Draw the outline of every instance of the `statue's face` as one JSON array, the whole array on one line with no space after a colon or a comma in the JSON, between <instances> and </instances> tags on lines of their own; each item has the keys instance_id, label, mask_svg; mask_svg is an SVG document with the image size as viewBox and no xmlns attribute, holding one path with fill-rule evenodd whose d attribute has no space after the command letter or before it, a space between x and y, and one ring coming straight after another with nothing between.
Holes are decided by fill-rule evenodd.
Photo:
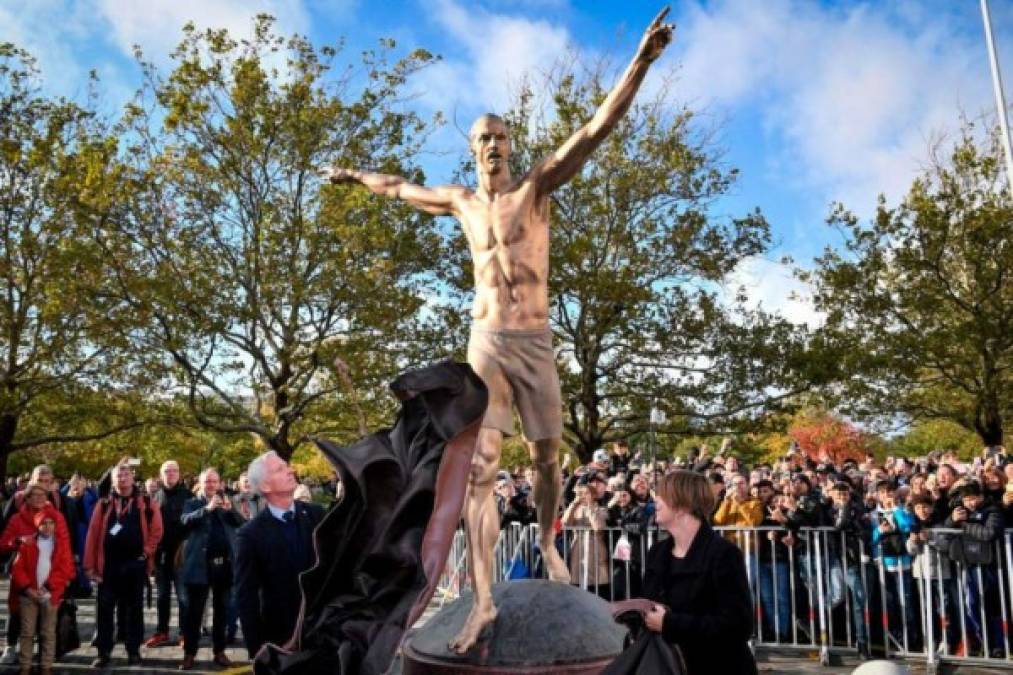
<instances>
[{"instance_id":1,"label":"statue's face","mask_svg":"<svg viewBox=\"0 0 1013 675\"><path fill-rule=\"evenodd\" d=\"M505 124L494 118L483 117L476 121L471 130L470 138L472 152L475 157L478 170L483 173L496 174L505 169L510 153L510 146L509 133Z\"/></svg>"}]
</instances>

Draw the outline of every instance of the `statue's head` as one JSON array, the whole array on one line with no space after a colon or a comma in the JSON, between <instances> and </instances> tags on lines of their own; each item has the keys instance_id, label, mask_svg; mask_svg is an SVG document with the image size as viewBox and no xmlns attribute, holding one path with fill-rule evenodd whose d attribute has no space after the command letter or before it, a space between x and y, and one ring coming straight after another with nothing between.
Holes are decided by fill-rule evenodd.
<instances>
[{"instance_id":1,"label":"statue's head","mask_svg":"<svg viewBox=\"0 0 1013 675\"><path fill-rule=\"evenodd\" d=\"M479 172L493 175L506 170L511 148L508 128L504 120L495 114L488 113L480 116L473 124L469 133L469 144L476 161L476 166Z\"/></svg>"}]
</instances>

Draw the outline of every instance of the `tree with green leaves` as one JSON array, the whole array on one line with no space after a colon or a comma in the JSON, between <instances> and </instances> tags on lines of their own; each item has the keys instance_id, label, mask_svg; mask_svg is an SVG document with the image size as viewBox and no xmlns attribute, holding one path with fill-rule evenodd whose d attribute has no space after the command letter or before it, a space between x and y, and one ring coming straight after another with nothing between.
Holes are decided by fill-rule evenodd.
<instances>
[{"instance_id":1,"label":"tree with green leaves","mask_svg":"<svg viewBox=\"0 0 1013 675\"><path fill-rule=\"evenodd\" d=\"M305 38L277 36L270 16L257 17L252 39L237 42L224 30L186 29L167 77L145 62L146 86L113 134L122 141L105 165L106 180L87 197L94 239L102 248L121 311L110 319L139 356L139 367L157 375L166 393L185 397L192 420L204 428L225 434L251 434L286 459L313 433L349 438L360 431L363 415L392 408L381 386L406 365L429 357L439 333L431 330L422 312L441 244L430 218L398 205L370 200L346 189L321 190L316 168L337 161L364 163L422 178L412 160L430 124L404 109L405 81L432 58L422 50L390 63L391 42L364 56L360 67L338 68L336 47L315 48Z\"/></svg>"},{"instance_id":2,"label":"tree with green leaves","mask_svg":"<svg viewBox=\"0 0 1013 675\"><path fill-rule=\"evenodd\" d=\"M763 255L769 244L769 226L758 210L735 218L716 217L712 205L732 188L738 172L721 166L711 139L689 109L674 107L667 80L649 97L640 96L576 177L553 193L550 232L550 321L558 347L566 422L565 439L583 461L606 442L649 434L651 406L666 412L666 421L657 432L687 434L743 428L756 416L808 386L793 376L789 357L800 344L804 332L782 320L722 298L722 287L735 267L751 256ZM553 151L590 119L608 92L612 78L606 63L582 70L579 59L574 65L557 69L540 84L523 87L506 119L511 129L513 170L516 175ZM458 240L454 249L462 274L447 278L450 286L466 296L470 272L464 241ZM472 172L467 160L459 173L463 179Z\"/></svg>"},{"instance_id":3,"label":"tree with green leaves","mask_svg":"<svg viewBox=\"0 0 1013 675\"><path fill-rule=\"evenodd\" d=\"M889 454L913 457L926 456L931 452L952 451L966 461L970 461L981 452L981 439L975 432L949 419L941 418L933 418L916 421L902 435L889 439Z\"/></svg>"},{"instance_id":4,"label":"tree with green leaves","mask_svg":"<svg viewBox=\"0 0 1013 675\"><path fill-rule=\"evenodd\" d=\"M87 110L69 101L42 96L35 60L26 52L8 43L0 44L0 276L4 281L0 294L0 482L5 477L10 454L21 450L103 438L138 424L136 411L137 395L126 367L124 344L105 322L105 314L115 308L102 293L103 281L100 251L82 234L76 214L76 195L90 182L92 167L83 159L103 143Z\"/></svg>"},{"instance_id":5,"label":"tree with green leaves","mask_svg":"<svg viewBox=\"0 0 1013 675\"><path fill-rule=\"evenodd\" d=\"M1013 200L1004 172L997 132L981 141L969 123L947 157L934 150L930 166L914 183L901 204L890 208L881 196L874 219L866 225L839 204L829 218L847 236L844 251L827 250L807 277L814 283L816 307L827 314L824 339L838 353L836 394L847 410L860 416L902 415L912 420L949 419L976 433L987 447L1003 443L1004 422L1013 411L1013 214Z\"/></svg>"}]
</instances>

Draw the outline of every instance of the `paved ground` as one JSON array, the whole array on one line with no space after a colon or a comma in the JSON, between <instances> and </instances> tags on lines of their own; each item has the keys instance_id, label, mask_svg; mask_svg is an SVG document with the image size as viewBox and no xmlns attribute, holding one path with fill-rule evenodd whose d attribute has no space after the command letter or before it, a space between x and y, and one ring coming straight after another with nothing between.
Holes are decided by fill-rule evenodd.
<instances>
[{"instance_id":1,"label":"paved ground","mask_svg":"<svg viewBox=\"0 0 1013 675\"><path fill-rule=\"evenodd\" d=\"M95 672L90 663L97 655L97 649L88 645L93 635L95 619L95 604L93 599L78 600L78 627L84 647L62 658L53 670L57 673L79 673L83 671ZM143 666L128 667L126 663L126 653L122 644L117 644L112 654L112 665L105 672L176 673L184 652L178 647L169 647L150 649L142 647L141 651L144 662ZM209 638L205 638L197 657L197 667L191 673L252 673L241 639L227 650L227 656L236 663L236 667L226 670L211 664L212 652ZM154 632L156 621L156 612L153 602L151 607L145 609L145 639ZM0 631L0 643L4 640L8 613L5 601L0 612L0 622L5 630ZM0 581L0 597L7 598L9 581L5 578ZM12 667L0 672L17 672L17 667Z\"/></svg>"},{"instance_id":2,"label":"paved ground","mask_svg":"<svg viewBox=\"0 0 1013 675\"><path fill-rule=\"evenodd\" d=\"M857 658L845 657L832 666L820 666L817 652L808 653L793 651L776 652L762 651L757 655L759 671L763 673L795 673L850 674L862 663ZM940 669L937 673L959 675L1009 675L1013 670L1013 663L1010 669L984 668L979 666L947 667ZM910 668L912 675L923 675L926 671L925 667L916 660L906 664Z\"/></svg>"},{"instance_id":3,"label":"paved ground","mask_svg":"<svg viewBox=\"0 0 1013 675\"><path fill-rule=\"evenodd\" d=\"M840 674L851 673L858 664L858 660L845 658L841 666L822 667L815 652L784 651L776 653L763 651L758 656L760 673L784 674L805 673ZM142 648L145 665L129 668L126 664L126 655L122 645L117 645L113 653L112 666L105 672L176 673L183 651L178 647L150 649ZM210 660L212 656L209 640L205 640L198 654L197 667L191 672L236 675L253 672L246 658L246 650L241 645L241 640L227 650L228 657L236 663L236 667L226 670L213 665ZM89 663L97 655L94 648L86 646L62 658L55 669L56 673L80 673L84 671L94 672ZM80 600L78 618L82 640L87 646L94 629L94 600ZM984 675L1010 674L1013 670L1013 662L1011 668L1006 670L966 666L962 668L943 671L963 675L977 674ZM153 632L156 618L154 606L145 609L145 637ZM6 602L0 611L0 627L5 628L7 617ZM6 598L8 586L7 578L0 581L0 597ZM924 668L912 663L912 673L925 673ZM18 672L16 667L4 669L0 666L0 673ZM428 612L420 621L425 622ZM4 633L0 630L0 643Z\"/></svg>"}]
</instances>

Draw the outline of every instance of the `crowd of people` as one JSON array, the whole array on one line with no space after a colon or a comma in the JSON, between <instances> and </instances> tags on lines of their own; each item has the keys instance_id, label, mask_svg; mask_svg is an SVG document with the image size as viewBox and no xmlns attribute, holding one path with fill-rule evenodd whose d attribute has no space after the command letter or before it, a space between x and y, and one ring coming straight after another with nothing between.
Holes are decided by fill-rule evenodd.
<instances>
[{"instance_id":1,"label":"crowd of people","mask_svg":"<svg viewBox=\"0 0 1013 675\"><path fill-rule=\"evenodd\" d=\"M933 641L942 654L1005 658L1001 602L1013 608L1013 600L1003 598L999 575L1004 574L1002 537L1007 526L1013 527L1013 460L1003 447L988 448L970 462L961 461L954 452L933 452L919 458L867 456L838 462L817 462L794 447L775 462L744 465L726 440L716 452L704 446L674 460L651 462L621 442L595 452L591 463L564 473L564 498L557 524L557 547L568 556L572 580L612 601L640 596L649 533L658 533L655 492L660 480L677 469L705 475L716 501L708 520L743 551L759 616L758 635L764 641L790 643L799 638L813 640L811 624L798 618L811 616L817 565L824 566L829 606L839 621L847 606L854 645L862 658L870 657L870 645L890 640L895 651L921 652L926 642L920 617L925 596L921 584L931 589ZM499 473L495 490L503 527L535 522L530 503L531 477L524 468Z\"/></svg>"},{"instance_id":2,"label":"crowd of people","mask_svg":"<svg viewBox=\"0 0 1013 675\"><path fill-rule=\"evenodd\" d=\"M273 451L257 457L235 481L224 481L215 467L204 468L196 478L183 479L177 461L164 461L157 476L142 481L135 471L140 462L125 457L97 481L76 475L61 483L48 465L37 465L30 474L6 486L0 554L6 557L10 573L8 640L0 664L18 664L23 675L31 673L37 639L41 674L51 674L56 654L56 626L63 600L95 596L96 626L92 643L99 653L91 665L99 669L109 665L114 644L124 643L128 665L142 664L141 647L183 646L182 671L194 668L201 641L209 596L213 663L225 668L232 665L225 648L236 639L239 628L251 659L265 641L284 643L294 630L299 610L298 575L312 564L312 531L323 516L323 508L313 501L331 502L337 491L336 481L315 487L299 483L292 468ZM157 625L153 634L145 637L143 615L145 591L157 593ZM174 605L176 632L171 631Z\"/></svg>"},{"instance_id":3,"label":"crowd of people","mask_svg":"<svg viewBox=\"0 0 1013 675\"><path fill-rule=\"evenodd\" d=\"M812 593L798 592L816 583L816 565L822 565L831 607L851 607L850 626L859 655L868 658L871 644L889 640L912 652L922 649L925 625L949 654L998 656L1003 644L1001 575L1004 556L1000 542L1007 525L1013 525L1013 460L1002 447L989 448L971 462L962 462L950 451L917 458L893 457L818 463L794 448L776 462L744 465L726 441L715 453L704 447L671 461L649 461L620 442L594 453L591 463L564 472L557 542L569 562L572 580L611 600L640 597L650 592L648 549L664 526L665 503L657 497L669 476L691 472L707 482L710 505L701 520L742 551L759 617L755 630L763 640L788 642L811 629L796 618L811 616ZM317 502L333 501L341 484L302 485L286 462L273 452L260 456L233 482L209 466L193 478L184 478L176 461L164 461L157 476L140 481L135 460L124 459L94 482L77 475L62 483L45 464L6 488L0 549L10 565L8 641L1 661L30 672L37 638L42 673L53 671L57 617L63 599L96 596L95 668L109 665L114 644L123 642L130 666L142 662L141 647L183 646L182 671L194 668L209 604L212 661L223 668L231 665L225 648L241 634L251 659L265 642L284 643L292 634L299 611L298 575L313 564L312 531L324 514ZM498 472L495 490L502 527L537 522L530 495L534 479L530 467ZM939 589L934 621L922 623L920 583ZM158 597L155 633L144 636L143 606L146 587ZM821 536L822 558L814 562L815 536ZM876 614L882 601L887 616Z\"/></svg>"}]
</instances>

